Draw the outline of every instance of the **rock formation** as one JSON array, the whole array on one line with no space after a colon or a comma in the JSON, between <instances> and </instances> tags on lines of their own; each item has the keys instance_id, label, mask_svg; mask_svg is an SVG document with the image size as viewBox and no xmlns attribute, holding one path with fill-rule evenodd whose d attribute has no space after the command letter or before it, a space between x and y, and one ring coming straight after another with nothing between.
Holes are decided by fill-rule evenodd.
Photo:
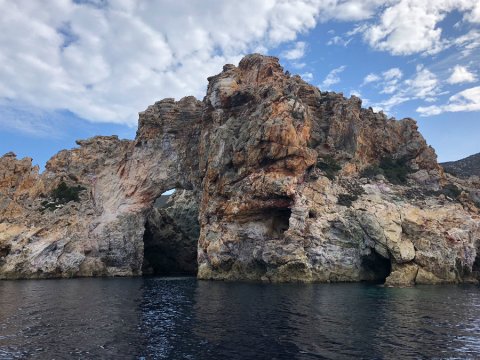
<instances>
[{"instance_id":1,"label":"rock formation","mask_svg":"<svg viewBox=\"0 0 480 360\"><path fill-rule=\"evenodd\" d=\"M144 261L144 236L147 219L160 219L152 209L156 199L165 191L172 188L190 190L199 201L198 278L205 279L284 281L385 281L389 285L476 281L480 278L480 217L475 197L480 185L446 175L438 164L434 150L426 144L413 119L395 120L361 107L361 99L320 90L283 71L276 58L249 54L237 66L225 65L222 73L210 78L206 96L202 102L188 96L177 102L169 98L156 103L140 114L137 136L133 141L119 140L115 137L98 137L78 142L79 148L58 153L48 163L45 172L40 175L29 159L17 160L12 153L0 158L0 276L5 278L118 275L141 275ZM79 193L79 201L61 203L52 196L62 182ZM155 221L149 221L147 234L153 230Z\"/></svg>"}]
</instances>

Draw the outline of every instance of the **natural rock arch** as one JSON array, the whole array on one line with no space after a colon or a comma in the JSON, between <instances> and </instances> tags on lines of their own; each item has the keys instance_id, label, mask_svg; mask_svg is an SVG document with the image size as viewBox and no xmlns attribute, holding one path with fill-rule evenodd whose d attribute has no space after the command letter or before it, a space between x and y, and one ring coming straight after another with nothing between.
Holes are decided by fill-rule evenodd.
<instances>
[{"instance_id":1,"label":"natural rock arch","mask_svg":"<svg viewBox=\"0 0 480 360\"><path fill-rule=\"evenodd\" d=\"M245 57L238 66L226 65L221 73L210 78L206 96L202 102L190 96L177 102L172 99L159 101L140 114L137 135L133 142L113 137L98 137L78 142L80 148L60 152L49 161L43 174L39 175L28 160L17 160L10 154L0 159L0 212L1 248L9 251L0 261L0 277L30 277L124 275L142 275L145 222L155 200L166 190L173 188L195 191L199 200L198 277L204 279L283 281L362 281L362 258L370 247L392 261L392 273L389 278L410 283L467 281L455 269L457 265L470 270L474 264L475 240L479 238L479 220L467 197L452 201L435 195L448 180L437 163L433 149L427 145L412 119L395 120L361 107L361 100L353 96L348 100L341 94L324 92L285 72L276 58L254 54ZM408 167L409 186L391 184L384 178L360 179L362 170L378 164L386 157ZM43 210L41 204L61 181L86 188L80 195L80 202L63 205L51 212Z\"/></svg>"}]
</instances>

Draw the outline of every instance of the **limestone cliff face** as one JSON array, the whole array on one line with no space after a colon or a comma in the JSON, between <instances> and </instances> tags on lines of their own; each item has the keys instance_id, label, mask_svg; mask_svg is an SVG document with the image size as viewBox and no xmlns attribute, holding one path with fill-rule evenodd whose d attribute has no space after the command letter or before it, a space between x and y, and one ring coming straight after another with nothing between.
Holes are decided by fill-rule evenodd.
<instances>
[{"instance_id":1,"label":"limestone cliff face","mask_svg":"<svg viewBox=\"0 0 480 360\"><path fill-rule=\"evenodd\" d=\"M10 153L0 159L0 277L90 276L97 275L137 275L142 272L145 224L157 196L171 188L193 190L199 202L198 277L204 279L284 281L385 281L391 285L446 282L478 281L480 262L480 221L476 204L477 184L446 175L438 164L434 150L426 144L413 119L395 120L361 107L361 99L321 91L295 76L285 73L276 58L250 54L238 66L226 65L222 73L210 78L206 96L202 102L189 96L177 102L167 99L156 103L140 114L137 136L134 141L121 141L114 137L99 137L79 142L80 148L61 152L50 160L44 173L39 175L29 159L17 160ZM58 206L54 211L43 210L41 205L62 180L71 186L81 185L80 201Z\"/></svg>"}]
</instances>

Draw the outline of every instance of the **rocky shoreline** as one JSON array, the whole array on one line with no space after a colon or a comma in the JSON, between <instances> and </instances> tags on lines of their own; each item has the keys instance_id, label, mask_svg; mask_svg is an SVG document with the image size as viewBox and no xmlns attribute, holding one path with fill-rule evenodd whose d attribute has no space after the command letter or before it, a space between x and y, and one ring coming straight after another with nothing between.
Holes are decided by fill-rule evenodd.
<instances>
[{"instance_id":1,"label":"rocky shoreline","mask_svg":"<svg viewBox=\"0 0 480 360\"><path fill-rule=\"evenodd\" d=\"M201 279L320 282L371 281L393 286L446 283L478 282L480 278L480 182L478 178L460 179L444 172L437 162L434 150L426 144L413 119L395 120L361 107L361 100L354 96L348 99L341 94L324 92L285 72L276 58L254 54L245 57L237 66L225 65L223 72L210 78L206 96L202 102L192 97L159 101L140 114L137 135L134 141L102 136L76 142L79 148L62 151L50 158L42 175L29 158L18 159L11 152L0 158L0 279L93 276L135 276L155 272L152 260L165 253L181 268L188 268ZM171 213L158 213L153 203L169 189L177 189L178 195L171 202Z\"/></svg>"}]
</instances>

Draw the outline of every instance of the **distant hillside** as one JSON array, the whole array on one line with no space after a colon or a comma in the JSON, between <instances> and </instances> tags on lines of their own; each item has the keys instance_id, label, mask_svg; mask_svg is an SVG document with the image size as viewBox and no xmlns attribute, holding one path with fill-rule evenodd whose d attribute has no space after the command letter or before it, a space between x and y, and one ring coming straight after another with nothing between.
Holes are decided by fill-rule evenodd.
<instances>
[{"instance_id":1,"label":"distant hillside","mask_svg":"<svg viewBox=\"0 0 480 360\"><path fill-rule=\"evenodd\" d=\"M468 177L474 175L480 176L480 153L478 153L465 158L455 161L447 162L439 164L448 172L459 177Z\"/></svg>"}]
</instances>

